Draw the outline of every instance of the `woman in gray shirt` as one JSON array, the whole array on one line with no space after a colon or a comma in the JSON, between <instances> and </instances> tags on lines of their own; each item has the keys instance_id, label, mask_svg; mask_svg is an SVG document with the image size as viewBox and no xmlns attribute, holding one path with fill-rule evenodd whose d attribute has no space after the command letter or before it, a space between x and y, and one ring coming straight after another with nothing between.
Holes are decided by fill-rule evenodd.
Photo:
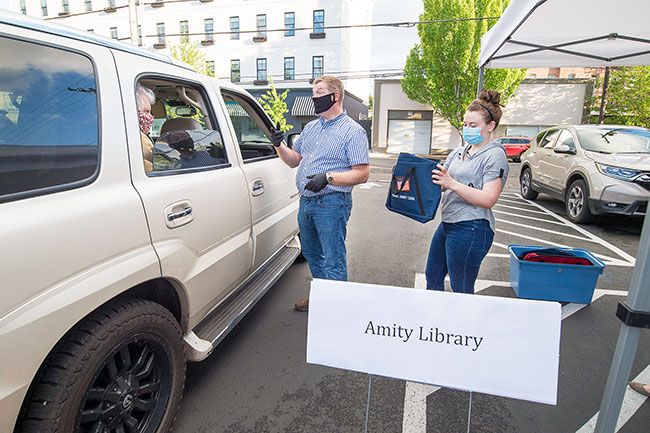
<instances>
[{"instance_id":1,"label":"woman in gray shirt","mask_svg":"<svg viewBox=\"0 0 650 433\"><path fill-rule=\"evenodd\" d=\"M491 247L494 235L495 223L492 208L498 199L505 184L509 169L505 151L499 143L491 140L492 133L498 125L502 112L499 104L500 96L498 92L485 89L468 107L464 117L463 139L465 143L451 153L443 165L438 164L438 169L432 172L432 181L442 187L444 191L441 204L442 223L438 226L431 243L426 269L427 289L444 291L444 277L449 274L452 291L464 293L474 293L474 285L482 261Z\"/></svg>"}]
</instances>

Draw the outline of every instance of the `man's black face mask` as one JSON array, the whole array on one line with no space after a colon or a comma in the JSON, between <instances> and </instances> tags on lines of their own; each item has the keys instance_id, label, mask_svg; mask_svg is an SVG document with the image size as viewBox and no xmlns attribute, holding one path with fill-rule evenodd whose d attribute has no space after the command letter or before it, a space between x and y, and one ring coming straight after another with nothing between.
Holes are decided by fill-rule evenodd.
<instances>
[{"instance_id":1,"label":"man's black face mask","mask_svg":"<svg viewBox=\"0 0 650 433\"><path fill-rule=\"evenodd\" d=\"M318 97L312 97L313 103L314 103L315 113L318 114L322 113L330 109L335 103L335 93L332 93Z\"/></svg>"}]
</instances>

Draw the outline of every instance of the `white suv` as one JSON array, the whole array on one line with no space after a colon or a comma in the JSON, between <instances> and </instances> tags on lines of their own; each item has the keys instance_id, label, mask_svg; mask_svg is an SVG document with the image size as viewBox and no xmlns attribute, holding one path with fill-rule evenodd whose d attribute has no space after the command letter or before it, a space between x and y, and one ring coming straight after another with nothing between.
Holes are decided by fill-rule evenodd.
<instances>
[{"instance_id":1,"label":"white suv","mask_svg":"<svg viewBox=\"0 0 650 433\"><path fill-rule=\"evenodd\" d=\"M189 70L166 57L83 32L0 11L0 203L3 282L0 303L0 432L169 432L182 395L186 361L202 361L295 260L300 251L296 218L298 206L293 170L282 164L269 140L271 123L257 102L244 90ZM139 85L156 95L152 110L160 136L141 137L135 93ZM187 152L200 156L185 164ZM145 138L153 147L143 152Z\"/></svg>"},{"instance_id":2,"label":"white suv","mask_svg":"<svg viewBox=\"0 0 650 433\"><path fill-rule=\"evenodd\" d=\"M557 126L541 132L521 158L522 162L520 178L521 193L524 198L534 200L541 191L564 201L568 218L575 223L590 223L597 214L610 213L645 216L650 195L650 130L631 126L596 125Z\"/></svg>"}]
</instances>

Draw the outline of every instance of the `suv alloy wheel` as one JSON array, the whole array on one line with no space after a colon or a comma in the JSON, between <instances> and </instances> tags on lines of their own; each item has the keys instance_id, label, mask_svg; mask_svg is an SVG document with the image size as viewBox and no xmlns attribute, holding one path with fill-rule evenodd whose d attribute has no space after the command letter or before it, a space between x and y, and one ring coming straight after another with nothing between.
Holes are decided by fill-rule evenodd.
<instances>
[{"instance_id":1,"label":"suv alloy wheel","mask_svg":"<svg viewBox=\"0 0 650 433\"><path fill-rule=\"evenodd\" d=\"M575 223L589 223L593 221L595 217L591 212L588 205L588 190L585 181L582 179L577 179L571 183L565 198L565 207L567 214L569 220Z\"/></svg>"},{"instance_id":2,"label":"suv alloy wheel","mask_svg":"<svg viewBox=\"0 0 650 433\"><path fill-rule=\"evenodd\" d=\"M520 176L520 191L523 198L529 200L535 200L538 196L538 192L532 189L532 177L530 168L526 167L523 170Z\"/></svg>"},{"instance_id":3,"label":"suv alloy wheel","mask_svg":"<svg viewBox=\"0 0 650 433\"><path fill-rule=\"evenodd\" d=\"M17 432L30 433L77 432L81 433L110 432L166 433L170 430L181 400L185 377L185 360L180 328L172 314L158 303L142 300L128 300L100 308L65 336L49 357L29 392Z\"/></svg>"}]
</instances>

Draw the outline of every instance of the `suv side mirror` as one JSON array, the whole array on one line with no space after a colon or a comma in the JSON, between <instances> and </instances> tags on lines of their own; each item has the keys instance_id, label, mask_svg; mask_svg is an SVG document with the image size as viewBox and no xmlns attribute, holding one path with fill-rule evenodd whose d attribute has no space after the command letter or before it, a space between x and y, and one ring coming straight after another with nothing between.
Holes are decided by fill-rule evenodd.
<instances>
[{"instance_id":1,"label":"suv side mirror","mask_svg":"<svg viewBox=\"0 0 650 433\"><path fill-rule=\"evenodd\" d=\"M287 145L289 148L293 148L294 143L299 139L300 135L300 133L291 133L290 135L289 133L286 139Z\"/></svg>"},{"instance_id":2,"label":"suv side mirror","mask_svg":"<svg viewBox=\"0 0 650 433\"><path fill-rule=\"evenodd\" d=\"M558 145L553 149L555 153L562 154L576 154L576 150L567 145L563 144L559 145Z\"/></svg>"}]
</instances>

